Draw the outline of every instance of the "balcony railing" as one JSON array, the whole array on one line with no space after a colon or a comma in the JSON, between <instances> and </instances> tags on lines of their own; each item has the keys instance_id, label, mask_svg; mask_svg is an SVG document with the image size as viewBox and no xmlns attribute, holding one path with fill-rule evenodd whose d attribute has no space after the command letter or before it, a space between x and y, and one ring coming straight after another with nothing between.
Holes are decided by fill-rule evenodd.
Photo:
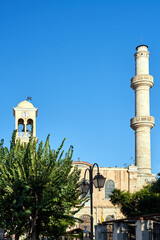
<instances>
[{"instance_id":1,"label":"balcony railing","mask_svg":"<svg viewBox=\"0 0 160 240\"><path fill-rule=\"evenodd\" d=\"M18 137L28 137L28 139L31 135L31 133L30 132L24 133L26 132L18 132Z\"/></svg>"}]
</instances>

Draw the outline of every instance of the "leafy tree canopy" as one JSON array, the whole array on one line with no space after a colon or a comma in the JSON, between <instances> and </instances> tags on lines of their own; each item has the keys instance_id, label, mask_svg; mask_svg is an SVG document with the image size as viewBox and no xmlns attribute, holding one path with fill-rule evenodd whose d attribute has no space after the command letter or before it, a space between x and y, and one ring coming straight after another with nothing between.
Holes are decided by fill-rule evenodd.
<instances>
[{"instance_id":1,"label":"leafy tree canopy","mask_svg":"<svg viewBox=\"0 0 160 240\"><path fill-rule=\"evenodd\" d=\"M113 194L110 197L112 204L120 207L122 213L127 217L131 217L143 215L158 213L160 212L160 179L159 177L156 181L151 184L144 187L140 190L134 193L127 192L116 189L113 190Z\"/></svg>"},{"instance_id":2,"label":"leafy tree canopy","mask_svg":"<svg viewBox=\"0 0 160 240\"><path fill-rule=\"evenodd\" d=\"M0 148L0 226L10 231L10 234L15 234L16 238L25 233L29 238L38 239L39 235L44 236L49 236L57 239L64 234L67 226L75 223L74 215L83 205L84 200L80 199L79 184L80 171L76 168L72 168L72 161L73 147L71 147L65 155L63 149L64 140L57 151L51 149L48 136L44 145L42 141L38 146L35 139L30 139L29 143L23 144L18 140L15 141L15 133L14 133L11 140L10 149L4 147L3 140L1 141Z\"/></svg>"}]
</instances>

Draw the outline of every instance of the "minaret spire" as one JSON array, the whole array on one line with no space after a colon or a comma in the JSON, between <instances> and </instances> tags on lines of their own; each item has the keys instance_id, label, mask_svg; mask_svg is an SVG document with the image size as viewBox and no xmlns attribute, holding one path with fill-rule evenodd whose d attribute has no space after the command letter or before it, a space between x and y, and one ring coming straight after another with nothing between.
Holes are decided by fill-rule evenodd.
<instances>
[{"instance_id":1,"label":"minaret spire","mask_svg":"<svg viewBox=\"0 0 160 240\"><path fill-rule=\"evenodd\" d=\"M136 76L131 79L131 87L135 92L135 117L131 119L131 127L135 132L135 162L139 172L142 173L146 173L151 174L151 162L150 141L150 129L155 125L154 122L154 117L150 116L150 106L149 95L150 89L153 85L153 76L149 75L149 57L148 46L146 45L141 45L136 48L135 59L135 75Z\"/></svg>"}]
</instances>

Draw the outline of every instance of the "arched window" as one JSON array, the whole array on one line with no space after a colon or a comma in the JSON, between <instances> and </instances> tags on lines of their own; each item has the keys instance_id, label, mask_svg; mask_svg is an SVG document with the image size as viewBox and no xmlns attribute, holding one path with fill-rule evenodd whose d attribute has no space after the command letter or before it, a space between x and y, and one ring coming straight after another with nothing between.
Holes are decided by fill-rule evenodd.
<instances>
[{"instance_id":1,"label":"arched window","mask_svg":"<svg viewBox=\"0 0 160 240\"><path fill-rule=\"evenodd\" d=\"M79 227L80 229L84 229L85 225L86 226L88 231L91 231L90 224L90 216L86 214L83 215L79 217L79 218L83 221L79 223Z\"/></svg>"},{"instance_id":2,"label":"arched window","mask_svg":"<svg viewBox=\"0 0 160 240\"><path fill-rule=\"evenodd\" d=\"M114 215L108 215L107 217L106 215L105 221L110 220L114 220L115 219Z\"/></svg>"},{"instance_id":3,"label":"arched window","mask_svg":"<svg viewBox=\"0 0 160 240\"><path fill-rule=\"evenodd\" d=\"M33 120L32 119L28 119L27 122L27 132L30 132L31 133L33 129Z\"/></svg>"},{"instance_id":4,"label":"arched window","mask_svg":"<svg viewBox=\"0 0 160 240\"><path fill-rule=\"evenodd\" d=\"M115 186L115 184L113 180L107 180L105 184L105 198L109 199L110 198L109 195L111 195L113 190L114 190Z\"/></svg>"},{"instance_id":5,"label":"arched window","mask_svg":"<svg viewBox=\"0 0 160 240\"><path fill-rule=\"evenodd\" d=\"M19 120L18 118L18 132L24 132L24 120L20 118Z\"/></svg>"}]
</instances>

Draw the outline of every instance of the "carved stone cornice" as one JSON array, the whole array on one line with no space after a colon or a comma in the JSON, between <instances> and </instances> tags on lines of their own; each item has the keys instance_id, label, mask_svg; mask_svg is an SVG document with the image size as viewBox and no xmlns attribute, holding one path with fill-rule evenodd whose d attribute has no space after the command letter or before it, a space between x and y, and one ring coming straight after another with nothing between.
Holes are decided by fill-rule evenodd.
<instances>
[{"instance_id":1,"label":"carved stone cornice","mask_svg":"<svg viewBox=\"0 0 160 240\"><path fill-rule=\"evenodd\" d=\"M153 76L152 75L144 74L140 74L142 75L138 75L132 78L131 81L131 88L134 90L136 90L137 87L142 86L147 86L151 88L154 84L153 80Z\"/></svg>"},{"instance_id":2,"label":"carved stone cornice","mask_svg":"<svg viewBox=\"0 0 160 240\"><path fill-rule=\"evenodd\" d=\"M154 117L150 116L137 116L133 118L130 120L130 125L133 130L135 130L139 127L149 127L150 129L154 127L155 123L155 121Z\"/></svg>"}]
</instances>

